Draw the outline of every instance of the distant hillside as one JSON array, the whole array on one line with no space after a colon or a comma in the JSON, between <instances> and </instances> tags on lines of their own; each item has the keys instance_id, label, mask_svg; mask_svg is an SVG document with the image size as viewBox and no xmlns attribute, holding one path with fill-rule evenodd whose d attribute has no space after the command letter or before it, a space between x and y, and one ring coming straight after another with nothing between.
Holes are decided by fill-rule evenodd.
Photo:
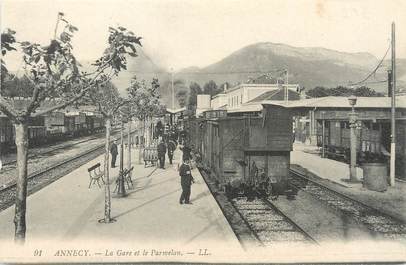
<instances>
[{"instance_id":1,"label":"distant hillside","mask_svg":"<svg viewBox=\"0 0 406 265\"><path fill-rule=\"evenodd\" d=\"M356 82L361 80L378 64L378 59L369 53L349 53L336 51L323 48L309 48L293 47L285 44L267 43L269 42L250 45L235 52L218 62L201 69L194 67L190 67L180 72L177 76L183 78L188 82L192 81L196 81L202 84L211 79L218 83L222 83L228 81L230 83L243 82L264 72L268 72L272 75L275 70L289 68L289 83L296 83L309 89L318 86L334 87L340 85L348 85L349 82ZM372 81L383 80L386 78L386 68L381 68ZM398 74L398 78L406 73L405 64L405 60L399 60ZM378 91L386 91L386 84L380 83L369 85Z\"/></svg>"},{"instance_id":2,"label":"distant hillside","mask_svg":"<svg viewBox=\"0 0 406 265\"><path fill-rule=\"evenodd\" d=\"M138 80L145 80L150 83L153 78L158 78L161 83L161 79L167 79L168 75L164 69L154 63L152 59L145 53L143 49L137 49L138 56L134 58L135 57L129 57L127 63L127 69L120 72L118 76L113 78L113 82L118 88L120 92L125 93L126 88L128 87L133 76L136 75Z\"/></svg>"},{"instance_id":3,"label":"distant hillside","mask_svg":"<svg viewBox=\"0 0 406 265\"><path fill-rule=\"evenodd\" d=\"M314 48L293 47L288 45L268 42L250 45L234 52L220 61L203 68L192 66L179 71L174 77L175 81L179 79L184 81L184 85L175 85L175 95L179 90L188 89L189 82L196 82L202 85L210 80L214 80L218 85L227 82L233 84L257 77L263 73L269 73L274 77L285 77L280 73L274 73L278 69L289 69L289 83L296 83L309 89L319 86L334 87L341 85L345 86L352 82L356 82L365 78L378 63L378 59L369 53L347 53L318 47ZM170 73L162 67L154 63L153 59L148 56L143 49L138 49L139 56L135 58L129 58L127 71L123 71L113 81L123 94L128 86L133 75L136 74L138 79L150 82L154 77L158 78L161 85L160 93L164 104L171 106L171 92ZM406 90L406 59L397 59L397 72L398 88ZM390 64L390 60L385 60L384 65L370 81L379 81L386 80L387 76L386 71ZM388 85L384 82L366 84L379 92L386 92ZM175 103L178 108L176 98Z\"/></svg>"}]
</instances>

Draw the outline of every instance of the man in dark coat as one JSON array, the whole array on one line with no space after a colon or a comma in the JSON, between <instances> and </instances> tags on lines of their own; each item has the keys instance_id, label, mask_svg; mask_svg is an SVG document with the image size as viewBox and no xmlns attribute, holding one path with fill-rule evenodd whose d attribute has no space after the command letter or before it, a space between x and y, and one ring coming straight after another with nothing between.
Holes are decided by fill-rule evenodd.
<instances>
[{"instance_id":1,"label":"man in dark coat","mask_svg":"<svg viewBox=\"0 0 406 265\"><path fill-rule=\"evenodd\" d=\"M173 155L176 148L176 144L173 140L169 140L168 143L168 156L170 164L172 165Z\"/></svg>"},{"instance_id":2,"label":"man in dark coat","mask_svg":"<svg viewBox=\"0 0 406 265\"><path fill-rule=\"evenodd\" d=\"M166 146L164 142L163 141L162 139L160 143L159 142L157 149L158 147L158 157L160 164L160 168L164 169L165 161L166 150Z\"/></svg>"},{"instance_id":3,"label":"man in dark coat","mask_svg":"<svg viewBox=\"0 0 406 265\"><path fill-rule=\"evenodd\" d=\"M118 153L117 143L116 140L114 140L110 148L110 152L112 156L111 165L112 169L113 168L117 167L115 166L116 160Z\"/></svg>"},{"instance_id":4,"label":"man in dark coat","mask_svg":"<svg viewBox=\"0 0 406 265\"><path fill-rule=\"evenodd\" d=\"M189 161L191 158L191 151L192 151L190 147L189 147L186 142L185 145L181 148L180 149L182 150L183 154L182 160L184 161L187 160Z\"/></svg>"},{"instance_id":5,"label":"man in dark coat","mask_svg":"<svg viewBox=\"0 0 406 265\"><path fill-rule=\"evenodd\" d=\"M179 202L181 204L185 203L186 204L191 204L190 200L191 188L191 184L195 182L194 181L193 177L191 174L191 169L189 164L189 160L185 160L179 169L179 172L181 179L182 193Z\"/></svg>"}]
</instances>

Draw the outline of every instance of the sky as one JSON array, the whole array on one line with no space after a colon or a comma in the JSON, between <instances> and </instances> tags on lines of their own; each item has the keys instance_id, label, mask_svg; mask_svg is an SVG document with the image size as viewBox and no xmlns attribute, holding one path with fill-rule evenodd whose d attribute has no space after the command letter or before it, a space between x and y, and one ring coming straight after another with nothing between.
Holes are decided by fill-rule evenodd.
<instances>
[{"instance_id":1,"label":"sky","mask_svg":"<svg viewBox=\"0 0 406 265\"><path fill-rule=\"evenodd\" d=\"M390 43L390 30L392 21L396 22L396 47L397 57L406 58L406 1L400 0L198 0L77 0L1 0L1 29L10 28L17 32L17 39L47 44L52 37L58 11L65 12L65 18L80 29L74 36L74 51L78 60L93 60L100 56L106 46L107 31L109 26L124 26L143 38L142 42L145 50L156 63L168 69L172 68L176 71L184 67L195 66L203 67L216 62L242 47L259 42L283 43L300 47L321 47L348 52L368 52L379 58L382 57ZM10 70L15 70L21 66L21 59L15 54L6 55L6 61Z\"/></svg>"}]
</instances>

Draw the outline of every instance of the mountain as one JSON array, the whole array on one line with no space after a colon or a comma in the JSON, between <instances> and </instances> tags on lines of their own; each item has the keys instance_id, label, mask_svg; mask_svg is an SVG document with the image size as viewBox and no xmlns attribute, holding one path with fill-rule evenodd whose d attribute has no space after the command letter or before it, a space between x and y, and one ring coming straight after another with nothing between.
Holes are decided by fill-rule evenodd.
<instances>
[{"instance_id":1,"label":"mountain","mask_svg":"<svg viewBox=\"0 0 406 265\"><path fill-rule=\"evenodd\" d=\"M239 82L244 82L250 78L258 76L262 73L269 73L274 76L284 78L282 69L289 69L289 83L296 83L309 89L319 86L334 87L340 85L346 86L351 82L355 82L363 80L379 62L377 58L368 53L351 53L343 52L317 47L295 47L284 44L266 42L250 45L236 51L218 62L203 68L190 67L181 71L177 74L177 78L182 78L187 82L194 81L203 84L209 80L214 80L218 84L226 82L233 84ZM386 79L386 68L382 66L371 81L378 81ZM386 91L386 83L367 84L378 91ZM398 77L406 73L405 67L398 67ZM398 63L405 63L401 59Z\"/></svg>"},{"instance_id":2,"label":"mountain","mask_svg":"<svg viewBox=\"0 0 406 265\"><path fill-rule=\"evenodd\" d=\"M161 67L154 63L153 61L146 53L142 48L138 48L137 51L138 57L127 57L127 70L120 71L119 75L113 78L113 82L119 89L120 93L125 94L126 92L126 88L129 86L130 82L135 74L138 80L144 80L149 83L154 78L158 78L160 82L164 79L168 79L169 77L167 72Z\"/></svg>"}]
</instances>

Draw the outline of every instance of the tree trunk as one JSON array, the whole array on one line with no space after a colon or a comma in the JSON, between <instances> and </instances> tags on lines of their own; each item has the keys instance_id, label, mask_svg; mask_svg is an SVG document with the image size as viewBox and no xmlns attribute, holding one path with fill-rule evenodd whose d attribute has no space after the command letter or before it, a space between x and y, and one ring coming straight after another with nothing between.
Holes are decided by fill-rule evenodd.
<instances>
[{"instance_id":1,"label":"tree trunk","mask_svg":"<svg viewBox=\"0 0 406 265\"><path fill-rule=\"evenodd\" d=\"M128 155L127 166L129 171L131 168L131 119L128 123L128 141L127 139L128 143L127 145L128 147ZM132 172L129 173L130 178L130 180L132 176Z\"/></svg>"},{"instance_id":2,"label":"tree trunk","mask_svg":"<svg viewBox=\"0 0 406 265\"><path fill-rule=\"evenodd\" d=\"M105 213L104 222L109 223L107 222L111 222L111 198L110 191L109 170L109 163L110 143L111 123L111 119L109 116L105 121L106 133L105 150L104 165L105 187Z\"/></svg>"},{"instance_id":3,"label":"tree trunk","mask_svg":"<svg viewBox=\"0 0 406 265\"><path fill-rule=\"evenodd\" d=\"M14 124L15 128L15 132L16 136L15 141L17 149L17 182L15 204L15 215L14 219L15 227L15 242L22 244L25 242L26 226L26 209L27 187L27 169L28 147L28 125L24 122L22 123Z\"/></svg>"}]
</instances>

